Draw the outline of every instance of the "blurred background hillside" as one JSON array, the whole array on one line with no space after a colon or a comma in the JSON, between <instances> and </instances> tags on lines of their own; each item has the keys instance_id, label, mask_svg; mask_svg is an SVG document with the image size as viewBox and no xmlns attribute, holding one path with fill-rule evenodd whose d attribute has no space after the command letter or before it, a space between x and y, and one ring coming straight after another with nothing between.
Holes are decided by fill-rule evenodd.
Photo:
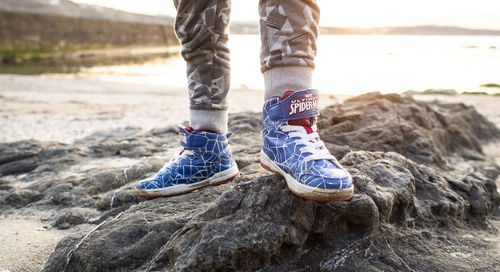
<instances>
[{"instance_id":1,"label":"blurred background hillside","mask_svg":"<svg viewBox=\"0 0 500 272\"><path fill-rule=\"evenodd\" d=\"M119 48L131 46L168 46L178 44L171 26L174 19L167 17L151 16L128 13L108 8L75 3L65 0L5 0L0 3L0 53L4 62L18 62L35 58L52 57L58 53L70 53L76 50L88 49Z\"/></svg>"}]
</instances>

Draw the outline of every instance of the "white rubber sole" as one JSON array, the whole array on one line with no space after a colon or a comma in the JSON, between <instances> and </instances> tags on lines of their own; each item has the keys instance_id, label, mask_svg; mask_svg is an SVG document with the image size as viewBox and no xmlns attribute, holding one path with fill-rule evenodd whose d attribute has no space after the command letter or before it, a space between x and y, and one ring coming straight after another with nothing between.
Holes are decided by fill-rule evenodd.
<instances>
[{"instance_id":1,"label":"white rubber sole","mask_svg":"<svg viewBox=\"0 0 500 272\"><path fill-rule=\"evenodd\" d=\"M285 178L288 188L295 194L302 197L313 200L318 201L335 201L348 200L352 198L354 194L354 188L352 187L348 189L332 189L314 188L303 184L294 179L293 177L286 173L280 168L261 150L260 157L261 166L267 170L278 174Z\"/></svg>"},{"instance_id":2,"label":"white rubber sole","mask_svg":"<svg viewBox=\"0 0 500 272\"><path fill-rule=\"evenodd\" d=\"M172 186L165 188L153 189L145 190L139 189L135 189L137 195L144 198L152 198L169 196L173 196L188 193L200 189L204 187L217 185L222 184L228 182L232 180L239 175L239 171L236 163L234 166L224 171L217 173L213 176L205 180L196 183L190 184L183 184Z\"/></svg>"}]
</instances>

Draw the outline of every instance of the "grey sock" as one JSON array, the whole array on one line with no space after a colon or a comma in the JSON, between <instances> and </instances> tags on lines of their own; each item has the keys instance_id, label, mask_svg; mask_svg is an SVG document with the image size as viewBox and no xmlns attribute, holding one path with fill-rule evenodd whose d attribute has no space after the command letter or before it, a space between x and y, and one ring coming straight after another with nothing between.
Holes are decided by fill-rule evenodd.
<instances>
[{"instance_id":1,"label":"grey sock","mask_svg":"<svg viewBox=\"0 0 500 272\"><path fill-rule=\"evenodd\" d=\"M228 131L227 123L228 119L228 110L194 110L190 109L190 126L195 129L200 130L210 130L220 134L225 133Z\"/></svg>"},{"instance_id":2,"label":"grey sock","mask_svg":"<svg viewBox=\"0 0 500 272\"><path fill-rule=\"evenodd\" d=\"M312 89L312 76L314 69L310 67L300 66L292 66L288 67L276 67L264 72L265 90L265 100L267 100L271 97L276 96L282 96L285 92L290 90L297 91L308 89Z\"/></svg>"}]
</instances>

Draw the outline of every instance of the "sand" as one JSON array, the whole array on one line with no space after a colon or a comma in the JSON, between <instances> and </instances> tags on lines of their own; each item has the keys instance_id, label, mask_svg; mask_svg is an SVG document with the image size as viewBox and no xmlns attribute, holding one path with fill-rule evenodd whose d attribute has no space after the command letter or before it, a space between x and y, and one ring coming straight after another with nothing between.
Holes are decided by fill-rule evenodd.
<instances>
[{"instance_id":1,"label":"sand","mask_svg":"<svg viewBox=\"0 0 500 272\"><path fill-rule=\"evenodd\" d=\"M75 139L82 138L100 130L107 130L127 126L138 127L148 130L156 127L182 123L188 119L188 100L187 91L182 88L167 88L150 85L124 84L104 82L94 80L46 77L42 76L24 76L0 75L0 138L0 142L8 142L26 139L72 143ZM261 111L263 100L263 90L235 89L229 95L229 112ZM324 94L321 102L323 107L336 101L329 96Z\"/></svg>"},{"instance_id":2,"label":"sand","mask_svg":"<svg viewBox=\"0 0 500 272\"><path fill-rule=\"evenodd\" d=\"M60 78L36 76L0 75L0 142L9 142L30 139L70 143L98 131L131 126L147 130L157 127L181 123L188 119L187 92L181 88L167 88L149 85L120 84L83 79ZM42 220L43 216L35 211L31 214L24 212L0 215L0 270L21 271L39 271L59 240L71 232L69 230L56 230ZM453 103L460 102L476 107L479 112L500 127L500 97L478 95L456 96L421 95L414 97L421 100L437 100ZM263 90L235 89L229 95L230 112L260 111L263 100ZM321 107L343 101L351 95L331 95L323 94L321 100ZM495 158L500 165L500 143L491 143L485 147L485 153ZM71 231L85 231L90 226L81 225ZM500 227L500 222L494 221L496 228Z\"/></svg>"},{"instance_id":3,"label":"sand","mask_svg":"<svg viewBox=\"0 0 500 272\"><path fill-rule=\"evenodd\" d=\"M73 232L87 229L91 227L90 225L81 225L71 230L58 230L49 226L51 225L39 219L41 217L14 215L3 216L0 221L0 258L0 271L4 270L17 271L40 271L60 239Z\"/></svg>"}]
</instances>

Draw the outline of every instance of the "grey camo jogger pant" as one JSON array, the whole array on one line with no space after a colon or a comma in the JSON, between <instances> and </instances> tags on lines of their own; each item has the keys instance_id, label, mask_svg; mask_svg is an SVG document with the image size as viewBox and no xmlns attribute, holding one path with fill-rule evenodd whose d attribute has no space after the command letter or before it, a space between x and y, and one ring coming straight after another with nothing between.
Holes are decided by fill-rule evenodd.
<instances>
[{"instance_id":1,"label":"grey camo jogger pant","mask_svg":"<svg viewBox=\"0 0 500 272\"><path fill-rule=\"evenodd\" d=\"M181 53L187 64L188 89L189 93L191 114L201 111L227 111L227 103L226 98L230 85L230 64L229 49L227 45L229 31L228 30L230 18L231 0L174 0L177 13L175 24L175 31L182 45ZM259 5L261 41L261 71L265 72L277 67L305 67L314 68L314 58L316 54L316 40L318 35L319 9L315 0L260 0Z\"/></svg>"}]
</instances>

